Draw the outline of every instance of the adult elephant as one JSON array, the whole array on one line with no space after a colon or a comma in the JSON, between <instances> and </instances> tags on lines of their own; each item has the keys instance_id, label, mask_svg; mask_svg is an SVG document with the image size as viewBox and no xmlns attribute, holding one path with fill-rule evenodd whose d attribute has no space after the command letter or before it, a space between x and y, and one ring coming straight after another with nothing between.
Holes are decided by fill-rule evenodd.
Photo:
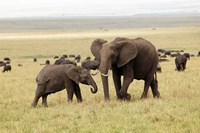
<instances>
[{"instance_id":1,"label":"adult elephant","mask_svg":"<svg viewBox=\"0 0 200 133\"><path fill-rule=\"evenodd\" d=\"M91 46L91 52L100 63L99 68L101 75L104 91L104 95L105 101L109 100L109 96L108 73L110 68L111 70L118 100L119 99L125 99L129 100L132 96L126 92L130 84L133 80L134 79L143 80L145 81L144 88L141 98L147 98L147 95L149 86L151 86L152 92L154 97L159 97L160 95L158 91L156 75L156 71L158 63L158 56L155 47L148 41L142 38L131 39L118 37L113 41L109 43L107 43L107 41L102 39L98 39L94 40ZM123 81L123 85L121 82L121 76L124 76ZM155 73L155 78L154 76Z\"/></svg>"},{"instance_id":2,"label":"adult elephant","mask_svg":"<svg viewBox=\"0 0 200 133\"><path fill-rule=\"evenodd\" d=\"M48 65L43 68L38 75L36 79L37 84L37 88L35 93L35 97L33 103L32 102L32 107L35 107L37 104L40 97L42 97L42 102L43 106L47 107L47 97L49 94L57 92L62 90L66 88L68 96L68 102L71 102L73 98L73 96L74 92L77 98L78 102L82 102L82 98L80 89L79 84L80 83L92 86L94 88L90 90L92 93L96 93L98 89L96 84L89 72L88 70L81 67L70 64L65 64L63 65Z\"/></svg>"}]
</instances>

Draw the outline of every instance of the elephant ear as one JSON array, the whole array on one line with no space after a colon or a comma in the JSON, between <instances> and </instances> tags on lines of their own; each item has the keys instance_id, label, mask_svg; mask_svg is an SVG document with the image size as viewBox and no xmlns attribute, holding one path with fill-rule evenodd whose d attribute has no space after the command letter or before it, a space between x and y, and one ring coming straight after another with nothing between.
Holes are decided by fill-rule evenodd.
<instances>
[{"instance_id":1,"label":"elephant ear","mask_svg":"<svg viewBox=\"0 0 200 133\"><path fill-rule=\"evenodd\" d=\"M77 83L75 84L79 84L80 80L79 75L80 72L81 74L81 68L76 66L74 67L69 69L66 73L69 78L75 82Z\"/></svg>"},{"instance_id":2,"label":"elephant ear","mask_svg":"<svg viewBox=\"0 0 200 133\"><path fill-rule=\"evenodd\" d=\"M95 39L92 43L90 48L91 50L91 52L99 62L100 60L100 50L102 49L102 45L107 42L106 40L98 38L99 39Z\"/></svg>"},{"instance_id":3,"label":"elephant ear","mask_svg":"<svg viewBox=\"0 0 200 133\"><path fill-rule=\"evenodd\" d=\"M128 62L136 57L138 53L138 51L137 47L135 43L128 40L125 40L117 42L114 44L118 47L116 48L119 48L119 55L118 60L117 67L121 67L128 63Z\"/></svg>"}]
</instances>

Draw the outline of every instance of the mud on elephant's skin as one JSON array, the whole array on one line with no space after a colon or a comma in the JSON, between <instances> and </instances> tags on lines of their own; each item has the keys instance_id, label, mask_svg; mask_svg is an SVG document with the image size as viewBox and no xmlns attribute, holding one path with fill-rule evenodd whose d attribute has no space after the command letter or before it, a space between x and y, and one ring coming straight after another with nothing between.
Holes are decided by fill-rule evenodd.
<instances>
[{"instance_id":1,"label":"mud on elephant's skin","mask_svg":"<svg viewBox=\"0 0 200 133\"><path fill-rule=\"evenodd\" d=\"M105 101L109 100L109 92L108 77L108 73L109 69L111 69L117 97L119 99L125 99L129 100L131 97L131 95L127 93L128 88L133 79L137 79L139 80L141 79L145 81L144 90L142 94L141 98L146 98L148 92L149 86L151 86L152 92L154 97L158 97L161 95L158 91L158 82L156 76L156 71L158 63L158 56L155 48L153 44L146 40L142 38L131 39L120 37L119 37L115 39L115 40L108 43L107 41L102 39L98 39L94 40L91 46L91 51L95 58L100 62L99 69L101 73L102 82L104 90L104 95ZM123 80L123 84L121 81L121 76L124 76Z\"/></svg>"},{"instance_id":2,"label":"mud on elephant's skin","mask_svg":"<svg viewBox=\"0 0 200 133\"><path fill-rule=\"evenodd\" d=\"M37 104L40 97L42 97L42 103L44 107L47 107L47 97L49 94L57 92L62 90L66 88L68 97L68 102L70 102L74 99L73 98L74 93L76 97L78 102L82 102L82 98L80 89L79 84L80 83L92 86L91 91L92 93L96 93L98 89L96 84L94 80L87 69L85 69L79 66L76 66L72 64L65 64L63 65L48 65L43 68L39 73L36 79L37 84L37 88L35 93L35 97L33 103L32 102L32 107L35 107Z\"/></svg>"}]
</instances>

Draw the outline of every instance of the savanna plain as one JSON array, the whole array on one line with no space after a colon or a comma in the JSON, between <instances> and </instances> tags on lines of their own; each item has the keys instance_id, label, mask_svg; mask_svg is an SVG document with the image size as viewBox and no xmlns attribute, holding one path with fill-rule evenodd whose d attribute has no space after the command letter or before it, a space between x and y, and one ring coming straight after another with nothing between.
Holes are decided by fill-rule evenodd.
<instances>
[{"instance_id":1,"label":"savanna plain","mask_svg":"<svg viewBox=\"0 0 200 133\"><path fill-rule=\"evenodd\" d=\"M17 30L6 32L6 28L0 34L0 61L5 57L11 57L12 72L0 73L0 133L13 132L19 133L24 132L47 133L62 132L90 132L109 133L113 132L118 133L125 133L129 132L138 133L196 133L200 132L200 57L196 56L200 49L200 27L191 25L182 26L178 26L156 27L152 27L108 28L104 29L104 27L90 29L70 30L72 29L62 31L60 30L25 30L21 31ZM72 103L67 103L67 94L65 90L56 93L48 96L48 108L42 107L40 100L36 108L30 108L35 94L36 85L35 78L39 72L44 66L39 64L43 63L48 59L54 64L53 56L57 55L70 54L81 55L81 62L88 56L93 57L90 51L90 46L93 40L97 38L102 38L110 41L119 36L133 38L142 37L153 43L157 49L160 48L170 50L183 50L195 55L187 61L186 71L182 72L175 71L175 67L174 58L168 57L169 62L161 62L162 72L157 74L158 80L158 87L161 97L154 99L150 90L149 90L147 99L143 100L140 99L143 89L143 81L134 80L129 87L128 91L133 98L129 101L118 101L115 94L114 85L112 79L112 74L109 75L110 95L110 102L104 102L103 89L101 81L100 74L93 76L98 86L99 91L95 94L90 93L90 87L85 85L80 84L83 98L83 103L77 103L75 96ZM38 62L34 63L32 59L37 56ZM22 64L22 67L18 67L18 64ZM90 72L95 74L95 71Z\"/></svg>"}]
</instances>

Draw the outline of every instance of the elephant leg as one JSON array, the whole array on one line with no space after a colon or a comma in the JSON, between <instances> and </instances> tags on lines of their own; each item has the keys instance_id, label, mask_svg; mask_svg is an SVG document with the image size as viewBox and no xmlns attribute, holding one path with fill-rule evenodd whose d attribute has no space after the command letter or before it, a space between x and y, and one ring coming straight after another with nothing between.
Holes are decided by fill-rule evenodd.
<instances>
[{"instance_id":1,"label":"elephant leg","mask_svg":"<svg viewBox=\"0 0 200 133\"><path fill-rule=\"evenodd\" d=\"M122 99L121 94L120 96L121 82L121 75L117 69L117 68L114 67L112 68L113 72L112 70L113 74L112 72L113 76L113 80L115 87L117 98L118 99Z\"/></svg>"},{"instance_id":2,"label":"elephant leg","mask_svg":"<svg viewBox=\"0 0 200 133\"><path fill-rule=\"evenodd\" d=\"M44 95L42 97L42 104L44 107L48 107L47 100L47 98L48 94Z\"/></svg>"},{"instance_id":3,"label":"elephant leg","mask_svg":"<svg viewBox=\"0 0 200 133\"><path fill-rule=\"evenodd\" d=\"M34 107L36 107L37 104L39 99L43 94L45 90L45 86L47 85L44 84L42 85L38 85L35 93L35 97L33 102L31 106Z\"/></svg>"},{"instance_id":4,"label":"elephant leg","mask_svg":"<svg viewBox=\"0 0 200 133\"><path fill-rule=\"evenodd\" d=\"M66 101L71 102L72 102L73 98L74 90L72 89L67 89L68 100Z\"/></svg>"},{"instance_id":5,"label":"elephant leg","mask_svg":"<svg viewBox=\"0 0 200 133\"><path fill-rule=\"evenodd\" d=\"M147 95L149 87L152 81L153 80L146 79L144 85L144 89L142 94L141 99L146 98L147 98Z\"/></svg>"},{"instance_id":6,"label":"elephant leg","mask_svg":"<svg viewBox=\"0 0 200 133\"><path fill-rule=\"evenodd\" d=\"M74 81L71 81L65 84L67 92L67 100L68 102L72 102L73 98L73 97L75 86L73 82Z\"/></svg>"},{"instance_id":7,"label":"elephant leg","mask_svg":"<svg viewBox=\"0 0 200 133\"><path fill-rule=\"evenodd\" d=\"M183 71L184 69L184 67L182 63L180 66L180 70Z\"/></svg>"},{"instance_id":8,"label":"elephant leg","mask_svg":"<svg viewBox=\"0 0 200 133\"><path fill-rule=\"evenodd\" d=\"M146 98L147 98L147 96L148 90L150 85L152 84L153 88L152 89L153 94L155 94L156 96L157 91L158 90L154 88L157 88L157 79L155 83L154 76L155 71L152 70L146 78L145 80L143 94L142 92L141 99Z\"/></svg>"},{"instance_id":9,"label":"elephant leg","mask_svg":"<svg viewBox=\"0 0 200 133\"><path fill-rule=\"evenodd\" d=\"M82 98L80 88L78 84L76 84L75 89L74 91L78 102L82 102Z\"/></svg>"},{"instance_id":10,"label":"elephant leg","mask_svg":"<svg viewBox=\"0 0 200 133\"><path fill-rule=\"evenodd\" d=\"M122 99L129 100L131 99L131 95L127 93L128 88L130 84L133 80L134 78L134 73L132 67L132 65L130 64L128 64L124 66L123 69L124 79L123 80L123 84L121 88L120 92Z\"/></svg>"},{"instance_id":11,"label":"elephant leg","mask_svg":"<svg viewBox=\"0 0 200 133\"><path fill-rule=\"evenodd\" d=\"M157 97L159 98L160 94L158 90L158 81L154 79L153 79L150 85L152 90L153 96L154 98Z\"/></svg>"}]
</instances>

